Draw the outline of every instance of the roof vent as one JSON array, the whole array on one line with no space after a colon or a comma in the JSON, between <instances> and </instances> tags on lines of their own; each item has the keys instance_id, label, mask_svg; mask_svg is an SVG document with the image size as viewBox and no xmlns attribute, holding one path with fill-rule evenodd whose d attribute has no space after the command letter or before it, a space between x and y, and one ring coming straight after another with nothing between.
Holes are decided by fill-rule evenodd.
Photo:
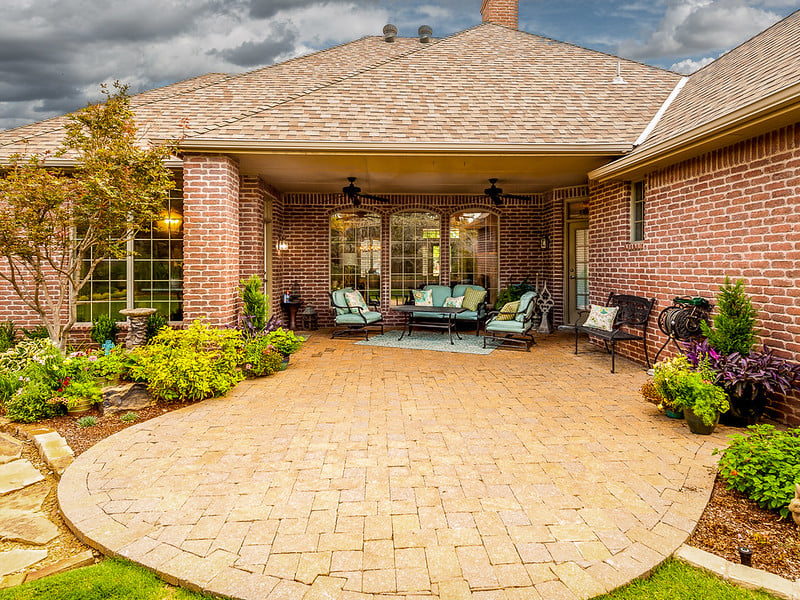
<instances>
[{"instance_id":1,"label":"roof vent","mask_svg":"<svg viewBox=\"0 0 800 600\"><path fill-rule=\"evenodd\" d=\"M621 63L622 62L618 61L617 68L617 74L612 81L612 84L627 84L627 81L622 77L621 72Z\"/></svg>"},{"instance_id":2,"label":"roof vent","mask_svg":"<svg viewBox=\"0 0 800 600\"><path fill-rule=\"evenodd\" d=\"M392 24L388 24L383 27L383 31L384 41L388 43L393 43L396 39L398 32L398 30L396 26Z\"/></svg>"},{"instance_id":3,"label":"roof vent","mask_svg":"<svg viewBox=\"0 0 800 600\"><path fill-rule=\"evenodd\" d=\"M419 42L425 44L430 43L432 34L433 32L431 26L423 25L418 28Z\"/></svg>"}]
</instances>

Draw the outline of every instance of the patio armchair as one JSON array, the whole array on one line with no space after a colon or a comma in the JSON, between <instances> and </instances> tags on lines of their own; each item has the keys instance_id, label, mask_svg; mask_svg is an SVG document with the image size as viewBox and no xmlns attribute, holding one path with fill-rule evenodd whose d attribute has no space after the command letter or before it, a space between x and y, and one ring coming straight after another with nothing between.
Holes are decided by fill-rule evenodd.
<instances>
[{"instance_id":1,"label":"patio armchair","mask_svg":"<svg viewBox=\"0 0 800 600\"><path fill-rule=\"evenodd\" d=\"M335 326L331 338L354 333L363 333L367 341L369 337L369 328L375 328L380 327L380 333L383 334L383 316L377 309L379 304L371 298L369 304L365 303L361 305L349 305L347 299L347 294L351 294L355 291L351 288L343 288L329 293L331 303L331 307L334 312Z\"/></svg>"},{"instance_id":2,"label":"patio armchair","mask_svg":"<svg viewBox=\"0 0 800 600\"><path fill-rule=\"evenodd\" d=\"M533 315L536 302L536 292L526 292L520 299L518 307L515 311L503 310L496 310L488 312L484 330L483 346L485 349L487 338L498 339L502 342L500 347L505 346L506 342L522 345L526 351L530 352L530 345L536 343L533 334Z\"/></svg>"}]
</instances>

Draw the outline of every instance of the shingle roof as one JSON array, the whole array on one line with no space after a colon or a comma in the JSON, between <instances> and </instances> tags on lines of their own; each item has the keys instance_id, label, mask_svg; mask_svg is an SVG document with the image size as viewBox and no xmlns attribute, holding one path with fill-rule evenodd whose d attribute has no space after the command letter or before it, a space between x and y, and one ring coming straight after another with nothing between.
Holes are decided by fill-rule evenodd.
<instances>
[{"instance_id":1,"label":"shingle roof","mask_svg":"<svg viewBox=\"0 0 800 600\"><path fill-rule=\"evenodd\" d=\"M652 133L636 151L641 152L663 142L712 122L800 82L800 11L797 11L768 29L722 56L690 76L686 85L665 113Z\"/></svg>"},{"instance_id":2,"label":"shingle roof","mask_svg":"<svg viewBox=\"0 0 800 600\"><path fill-rule=\"evenodd\" d=\"M134 96L131 101L141 130L150 138L176 138L183 134L190 140L211 140L371 142L416 142L518 144L578 144L611 143L631 146L679 80L678 74L489 23L425 45L415 39L399 38L391 45L379 37L370 37L241 75L212 74ZM60 117L0 133L0 157L24 149L20 140L29 139L28 151L38 152L56 147L64 117ZM626 85L612 85L619 61Z\"/></svg>"}]
</instances>

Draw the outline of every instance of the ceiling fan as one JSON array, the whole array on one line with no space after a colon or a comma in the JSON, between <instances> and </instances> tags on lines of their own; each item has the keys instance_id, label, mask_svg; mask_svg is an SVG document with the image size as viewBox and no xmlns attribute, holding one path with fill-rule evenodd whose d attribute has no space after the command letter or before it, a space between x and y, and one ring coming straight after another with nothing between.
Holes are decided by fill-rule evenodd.
<instances>
[{"instance_id":1,"label":"ceiling fan","mask_svg":"<svg viewBox=\"0 0 800 600\"><path fill-rule=\"evenodd\" d=\"M348 177L349 185L342 188L342 193L348 200L352 202L353 206L357 208L361 205L361 199L367 199L382 202L390 202L390 199L361 192L361 188L355 185L357 177Z\"/></svg>"},{"instance_id":2,"label":"ceiling fan","mask_svg":"<svg viewBox=\"0 0 800 600\"><path fill-rule=\"evenodd\" d=\"M489 180L491 187L485 189L484 194L491 199L494 205L498 206L502 204L502 200L505 199L532 200L532 196L509 194L504 194L502 188L497 187L498 178L491 178Z\"/></svg>"}]
</instances>

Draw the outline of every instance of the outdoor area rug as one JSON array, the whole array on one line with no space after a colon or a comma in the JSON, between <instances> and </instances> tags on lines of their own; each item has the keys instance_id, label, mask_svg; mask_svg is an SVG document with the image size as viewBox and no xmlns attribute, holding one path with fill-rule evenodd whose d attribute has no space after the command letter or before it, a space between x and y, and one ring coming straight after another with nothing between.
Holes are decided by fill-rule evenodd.
<instances>
[{"instance_id":1,"label":"outdoor area rug","mask_svg":"<svg viewBox=\"0 0 800 600\"><path fill-rule=\"evenodd\" d=\"M407 334L400 342L398 339L402 333L398 330L394 330L380 335L370 335L369 340L362 340L355 343L359 345L388 347L392 348L422 350L488 355L500 344L492 340L487 340L487 347L483 349L483 336L476 336L472 333L467 332L462 334L461 341L454 334L453 339L454 344L450 345L447 333L443 334L437 331L414 331L410 338Z\"/></svg>"}]
</instances>

